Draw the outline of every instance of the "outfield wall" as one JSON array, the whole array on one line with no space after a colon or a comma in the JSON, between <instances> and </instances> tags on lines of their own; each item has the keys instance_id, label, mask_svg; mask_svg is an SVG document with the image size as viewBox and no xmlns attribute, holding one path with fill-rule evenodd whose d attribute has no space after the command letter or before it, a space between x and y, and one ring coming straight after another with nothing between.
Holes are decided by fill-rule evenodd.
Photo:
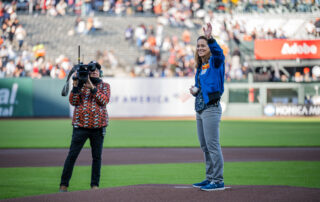
<instances>
[{"instance_id":1,"label":"outfield wall","mask_svg":"<svg viewBox=\"0 0 320 202\"><path fill-rule=\"evenodd\" d=\"M61 90L65 82L61 80L55 80L47 78L43 79L19 78L7 78L3 79L0 79L0 117L69 117L69 107L67 98L61 96Z\"/></svg>"},{"instance_id":2,"label":"outfield wall","mask_svg":"<svg viewBox=\"0 0 320 202\"><path fill-rule=\"evenodd\" d=\"M104 81L110 83L111 87L111 99L108 108L110 117L152 117L156 116L171 117L175 117L194 116L194 97L189 94L188 90L190 86L194 84L194 78L104 78ZM320 83L310 83L306 84L298 83L225 83L225 92L222 97L221 102L223 110L223 116L230 117L250 117L273 116L320 116L320 100L318 94ZM68 104L68 97L61 97L61 90L66 81L62 80L52 79L10 78L0 79L0 117L68 117L72 115L73 108ZM310 96L312 102L319 105L304 104L306 95Z\"/></svg>"}]
</instances>

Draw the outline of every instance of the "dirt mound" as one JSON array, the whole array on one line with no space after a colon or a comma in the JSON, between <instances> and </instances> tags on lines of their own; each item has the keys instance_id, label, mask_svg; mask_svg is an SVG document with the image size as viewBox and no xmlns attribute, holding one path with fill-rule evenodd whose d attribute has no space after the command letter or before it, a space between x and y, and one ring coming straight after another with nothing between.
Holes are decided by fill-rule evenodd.
<instances>
[{"instance_id":1,"label":"dirt mound","mask_svg":"<svg viewBox=\"0 0 320 202\"><path fill-rule=\"evenodd\" d=\"M86 201L94 202L117 201L150 201L154 202L173 201L181 201L185 202L192 201L216 201L233 202L235 201L240 202L257 201L261 202L270 201L288 201L292 202L299 201L319 201L320 195L320 189L312 188L293 187L285 186L232 186L223 191L218 191L206 192L190 186L192 185L136 185L134 186L129 186L109 188L95 190L77 191L65 193L60 193L27 197L3 200L3 202L73 202L88 202Z\"/></svg>"}]
</instances>

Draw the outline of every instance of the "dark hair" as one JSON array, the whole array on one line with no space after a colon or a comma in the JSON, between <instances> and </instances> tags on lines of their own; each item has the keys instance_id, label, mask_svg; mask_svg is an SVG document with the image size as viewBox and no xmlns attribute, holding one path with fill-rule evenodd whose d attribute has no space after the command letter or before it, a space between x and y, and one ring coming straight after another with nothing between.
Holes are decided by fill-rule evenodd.
<instances>
[{"instance_id":1,"label":"dark hair","mask_svg":"<svg viewBox=\"0 0 320 202\"><path fill-rule=\"evenodd\" d=\"M207 41L208 43L208 40L205 36L201 35L203 36L199 36L197 39L197 41L201 39L203 39Z\"/></svg>"},{"instance_id":2,"label":"dark hair","mask_svg":"<svg viewBox=\"0 0 320 202\"><path fill-rule=\"evenodd\" d=\"M202 64L202 61L201 56L200 58L197 51L197 47L196 49L195 54L195 61L196 65L195 68L199 68ZM201 39L205 40L207 43L208 45L208 40L205 36L201 35L203 36L199 36L197 39L197 42ZM208 55L205 59L205 60L207 63L211 55L211 53L210 51L210 55Z\"/></svg>"}]
</instances>

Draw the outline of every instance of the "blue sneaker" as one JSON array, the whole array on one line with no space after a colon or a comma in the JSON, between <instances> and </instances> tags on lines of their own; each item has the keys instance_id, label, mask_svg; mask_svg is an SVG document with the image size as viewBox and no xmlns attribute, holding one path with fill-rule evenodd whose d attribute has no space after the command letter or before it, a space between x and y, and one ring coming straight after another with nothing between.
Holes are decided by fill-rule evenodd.
<instances>
[{"instance_id":1,"label":"blue sneaker","mask_svg":"<svg viewBox=\"0 0 320 202\"><path fill-rule=\"evenodd\" d=\"M225 189L224 184L223 182L219 183L216 183L212 182L206 185L201 187L200 189L204 191L212 191L223 190Z\"/></svg>"},{"instance_id":2,"label":"blue sneaker","mask_svg":"<svg viewBox=\"0 0 320 202\"><path fill-rule=\"evenodd\" d=\"M193 184L193 187L200 188L209 184L210 184L210 181L209 180L206 180L202 181L203 182Z\"/></svg>"}]
</instances>

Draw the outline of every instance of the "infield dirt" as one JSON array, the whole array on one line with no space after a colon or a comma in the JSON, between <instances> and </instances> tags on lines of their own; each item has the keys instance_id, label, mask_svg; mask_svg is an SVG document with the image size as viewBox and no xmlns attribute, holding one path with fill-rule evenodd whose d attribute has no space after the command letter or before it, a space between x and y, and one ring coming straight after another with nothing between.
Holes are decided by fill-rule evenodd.
<instances>
[{"instance_id":1,"label":"infield dirt","mask_svg":"<svg viewBox=\"0 0 320 202\"><path fill-rule=\"evenodd\" d=\"M1 200L5 202L78 202L96 202L133 201L142 202L147 201L158 202L162 201L175 202L179 201L188 202L208 201L239 202L257 201L261 202L270 201L286 201L290 202L313 201L319 201L320 197L320 189L299 187L281 186L241 186L237 185L231 186L225 185L232 188L221 191L205 192L193 187L190 185L150 185L139 185L107 188L96 190L89 190L33 196ZM134 164L165 163L170 163L203 162L202 151L198 148L129 148L125 149L103 149L103 165ZM320 161L320 148L223 148L223 152L225 161L289 161L293 160L314 161ZM0 167L47 166L62 166L68 151L67 149L0 149ZM91 156L90 149L83 149L77 161L77 165L91 165ZM37 158L33 158L36 154Z\"/></svg>"}]
</instances>

